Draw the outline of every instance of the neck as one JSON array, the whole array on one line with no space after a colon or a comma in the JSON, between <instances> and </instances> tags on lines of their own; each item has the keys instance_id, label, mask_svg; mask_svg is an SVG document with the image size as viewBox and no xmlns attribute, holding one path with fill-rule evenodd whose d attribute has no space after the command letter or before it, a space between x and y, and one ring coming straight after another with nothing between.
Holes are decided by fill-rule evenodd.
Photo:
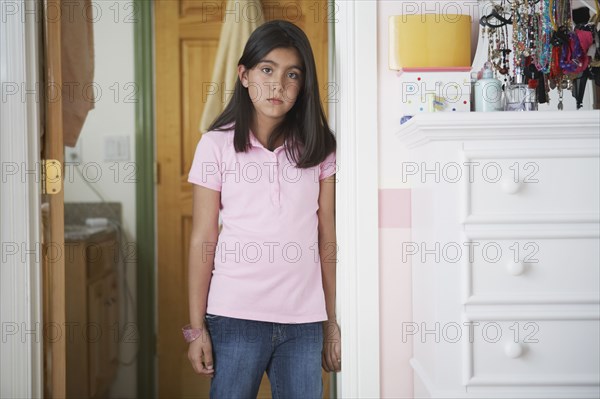
<instances>
[{"instance_id":1,"label":"neck","mask_svg":"<svg viewBox=\"0 0 600 399\"><path fill-rule=\"evenodd\" d=\"M260 143L266 148L270 136L275 128L281 121L269 118L264 118L259 115L255 114L252 122L251 127L252 131ZM276 143L275 147L281 144Z\"/></svg>"}]
</instances>

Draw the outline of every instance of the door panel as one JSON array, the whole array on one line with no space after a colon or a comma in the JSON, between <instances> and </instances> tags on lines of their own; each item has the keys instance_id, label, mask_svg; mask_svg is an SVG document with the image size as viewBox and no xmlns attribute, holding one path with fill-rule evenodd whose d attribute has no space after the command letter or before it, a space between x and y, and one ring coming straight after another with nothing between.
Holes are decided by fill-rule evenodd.
<instances>
[{"instance_id":1,"label":"door panel","mask_svg":"<svg viewBox=\"0 0 600 399\"><path fill-rule=\"evenodd\" d=\"M158 0L154 2L155 28L156 92L157 121L157 158L159 169L157 192L158 254L157 298L158 308L158 333L157 340L159 397L208 397L209 380L195 375L187 357L187 346L181 336L180 327L188 322L187 270L188 246L192 219L192 186L186 180L200 134L198 130L206 96L206 83L211 82L212 74L220 33L225 1ZM265 20L287 19L301 27L309 37L316 59L322 99L326 99L328 49L327 2L322 0L299 1L262 1ZM270 387L265 374L259 394L261 398L270 398ZM325 397L329 394L329 376L324 373Z\"/></svg>"},{"instance_id":2,"label":"door panel","mask_svg":"<svg viewBox=\"0 0 600 399\"><path fill-rule=\"evenodd\" d=\"M44 334L44 396L54 398L66 397L66 342L64 338L65 315L65 272L64 251L64 193L62 189L58 193L50 195L42 195L43 241L43 265L42 278L44 326L54 326L52 333ZM63 137L62 102L46 100L60 98L60 93L55 92L62 87L61 60L61 29L60 20L54 13L61 8L61 0L45 0L43 13L44 57L44 78L45 98L44 105L45 127L42 142L42 159L57 159L63 166ZM61 334L57 338L55 334Z\"/></svg>"}]
</instances>

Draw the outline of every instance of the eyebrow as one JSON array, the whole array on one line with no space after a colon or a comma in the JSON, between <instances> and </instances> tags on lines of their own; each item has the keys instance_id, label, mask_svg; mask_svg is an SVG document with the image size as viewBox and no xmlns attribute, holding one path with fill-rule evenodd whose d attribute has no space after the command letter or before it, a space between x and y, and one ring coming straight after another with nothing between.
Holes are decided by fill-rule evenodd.
<instances>
[{"instance_id":1,"label":"eyebrow","mask_svg":"<svg viewBox=\"0 0 600 399\"><path fill-rule=\"evenodd\" d=\"M263 59L258 62L259 63L269 63L275 65L275 66L279 66L279 64L271 60L265 59ZM297 65L291 65L290 68L294 68L299 70L302 71L303 71L303 68Z\"/></svg>"}]
</instances>

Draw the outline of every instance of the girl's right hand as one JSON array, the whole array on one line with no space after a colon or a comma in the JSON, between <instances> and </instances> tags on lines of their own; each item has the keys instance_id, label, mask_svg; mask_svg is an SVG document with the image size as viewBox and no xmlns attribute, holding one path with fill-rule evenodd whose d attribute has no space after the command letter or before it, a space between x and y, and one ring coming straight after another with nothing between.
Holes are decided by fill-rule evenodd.
<instances>
[{"instance_id":1,"label":"girl's right hand","mask_svg":"<svg viewBox=\"0 0 600 399\"><path fill-rule=\"evenodd\" d=\"M214 377L214 375L212 345L211 339L208 330L204 324L201 336L189 344L188 353L188 357L196 373L208 378Z\"/></svg>"}]
</instances>

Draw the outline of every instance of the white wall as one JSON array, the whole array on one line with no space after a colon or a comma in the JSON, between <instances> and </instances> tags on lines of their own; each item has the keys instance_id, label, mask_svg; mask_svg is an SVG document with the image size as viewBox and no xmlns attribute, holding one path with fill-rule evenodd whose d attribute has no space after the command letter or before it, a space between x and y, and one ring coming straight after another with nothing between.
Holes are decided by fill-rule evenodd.
<instances>
[{"instance_id":1,"label":"white wall","mask_svg":"<svg viewBox=\"0 0 600 399\"><path fill-rule=\"evenodd\" d=\"M94 79L97 88L95 108L89 113L78 141L82 158L81 167L88 182L108 201L122 203L123 225L128 244L135 241L135 174L135 145L134 62L134 25L131 19L133 10L131 1L127 1L102 1L94 2L95 75ZM83 178L72 168L66 168L65 202L100 202L101 200L85 182ZM129 365L120 365L116 381L111 390L111 397L116 398L136 397L136 360ZM126 136L129 140L129 161L107 162L104 157L105 138L111 136ZM120 266L120 276L126 275L132 298L136 298L136 262L130 262ZM128 362L136 356L136 342L125 342L121 339L120 361ZM121 319L121 327L126 321L136 323L135 308L129 301L128 320ZM124 341L136 341L138 337L129 335L134 329L129 328ZM121 291L121 305L125 301Z\"/></svg>"}]
</instances>

